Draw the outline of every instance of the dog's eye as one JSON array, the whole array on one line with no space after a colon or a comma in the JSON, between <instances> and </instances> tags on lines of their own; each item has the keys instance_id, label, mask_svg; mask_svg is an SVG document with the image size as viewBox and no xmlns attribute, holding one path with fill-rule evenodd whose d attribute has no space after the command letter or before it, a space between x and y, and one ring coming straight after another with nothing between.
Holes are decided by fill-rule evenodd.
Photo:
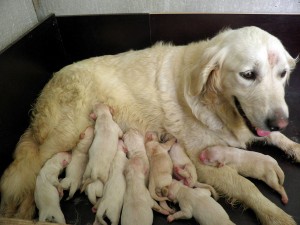
<instances>
[{"instance_id":1,"label":"dog's eye","mask_svg":"<svg viewBox=\"0 0 300 225\"><path fill-rule=\"evenodd\" d=\"M240 72L239 74L240 76L248 80L255 80L257 76L257 75L254 71L248 70L250 71Z\"/></svg>"},{"instance_id":2,"label":"dog's eye","mask_svg":"<svg viewBox=\"0 0 300 225\"><path fill-rule=\"evenodd\" d=\"M284 72L283 70L280 74L280 77L283 78L286 76L287 72L285 69Z\"/></svg>"}]
</instances>

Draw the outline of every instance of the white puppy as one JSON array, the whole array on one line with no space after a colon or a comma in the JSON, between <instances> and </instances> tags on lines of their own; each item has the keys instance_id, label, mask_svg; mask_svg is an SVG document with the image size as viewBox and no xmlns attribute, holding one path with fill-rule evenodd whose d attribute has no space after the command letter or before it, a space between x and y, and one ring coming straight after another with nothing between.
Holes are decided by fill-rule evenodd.
<instances>
[{"instance_id":1,"label":"white puppy","mask_svg":"<svg viewBox=\"0 0 300 225\"><path fill-rule=\"evenodd\" d=\"M172 160L173 164L173 173L175 177L179 180L183 180L184 184L190 187L194 187L197 181L197 175L195 166L185 152L184 148L177 142L172 146L170 152L169 150L169 154Z\"/></svg>"},{"instance_id":2,"label":"white puppy","mask_svg":"<svg viewBox=\"0 0 300 225\"><path fill-rule=\"evenodd\" d=\"M173 164L173 174L176 178L177 180L182 181L184 185L191 187L205 188L209 190L214 198L217 200L219 197L217 193L213 187L207 184L201 183L197 181L197 176L196 169L194 165L185 152L184 148L177 142L171 148L169 152L169 154L172 160Z\"/></svg>"},{"instance_id":3,"label":"white puppy","mask_svg":"<svg viewBox=\"0 0 300 225\"><path fill-rule=\"evenodd\" d=\"M200 153L200 159L203 163L207 165L216 166L220 167L224 165L227 165L237 170L237 172L244 176L249 177L255 178L263 181L279 193L281 194L283 204L288 204L288 197L283 186L284 180L284 173L278 164L276 160L269 156L256 152L248 151L230 147L218 146L214 146L208 148L204 150Z\"/></svg>"},{"instance_id":4,"label":"white puppy","mask_svg":"<svg viewBox=\"0 0 300 225\"><path fill-rule=\"evenodd\" d=\"M210 197L211 193L208 189L196 188L191 188L184 185L180 182L174 179L172 183L169 187L168 195L169 199L176 203L178 202L180 207L180 211L168 216L167 221L171 222L177 219L189 219L193 217L197 220L196 221L202 225L220 225L220 220L223 225L234 225L225 211L214 199Z\"/></svg>"},{"instance_id":5,"label":"white puppy","mask_svg":"<svg viewBox=\"0 0 300 225\"><path fill-rule=\"evenodd\" d=\"M96 119L95 126L95 136L91 146L89 150L89 160L85 171L83 177L84 183L89 177L94 181L98 179L103 183L107 181L109 173L110 166L113 160L115 154L117 150L118 140L123 134L119 126L113 121L111 113L109 107L101 103L94 106L94 110L91 116L94 119Z\"/></svg>"},{"instance_id":6,"label":"white puppy","mask_svg":"<svg viewBox=\"0 0 300 225\"><path fill-rule=\"evenodd\" d=\"M100 200L97 211L95 220L94 225L100 224L105 225L107 224L104 219L105 215L109 219L112 225L118 225L120 217L121 210L122 208L124 195L126 187L126 183L125 178L123 174L126 164L128 160L126 156L126 152L127 150L122 140L119 140L118 146L118 150L114 158L113 163L110 169L109 179L108 180L104 187L103 196Z\"/></svg>"},{"instance_id":7,"label":"white puppy","mask_svg":"<svg viewBox=\"0 0 300 225\"><path fill-rule=\"evenodd\" d=\"M40 171L37 177L35 190L34 195L35 202L37 207L39 211L39 221L43 221L61 223L66 223L65 219L60 207L60 198L64 195L58 179L58 176L71 160L71 154L66 152L62 152L56 154L51 158L47 161Z\"/></svg>"},{"instance_id":8,"label":"white puppy","mask_svg":"<svg viewBox=\"0 0 300 225\"><path fill-rule=\"evenodd\" d=\"M68 199L72 198L74 194L79 188L82 182L82 177L85 170L88 159L88 151L91 144L93 140L94 134L94 130L92 127L88 127L85 131L85 132L80 135L80 140L76 147L72 150L72 159L66 169L66 177L61 181L61 185L64 190L69 190L69 195Z\"/></svg>"},{"instance_id":9,"label":"white puppy","mask_svg":"<svg viewBox=\"0 0 300 225\"><path fill-rule=\"evenodd\" d=\"M144 141L144 137L141 133L136 130L132 129L129 129L123 136L123 140L128 152L128 156L130 159L135 158L141 158L143 162L145 175L145 182L148 183L149 165L149 161L146 152Z\"/></svg>"},{"instance_id":10,"label":"white puppy","mask_svg":"<svg viewBox=\"0 0 300 225\"><path fill-rule=\"evenodd\" d=\"M160 202L161 206L170 212L174 211L168 207L165 201L168 200L167 196L168 187L172 182L172 172L173 166L172 161L168 153L173 144L177 141L174 137L164 143L159 143L159 140L157 134L153 132L146 132L146 138L145 143L147 155L149 159L150 163L149 186L149 191L152 198Z\"/></svg>"},{"instance_id":11,"label":"white puppy","mask_svg":"<svg viewBox=\"0 0 300 225\"><path fill-rule=\"evenodd\" d=\"M161 198L167 195L168 185L170 185L172 181L172 174L173 164L168 152L177 139L173 138L164 143L159 143L159 140L157 134L153 132L147 132L146 135L145 145L148 158L150 162L149 186L149 190L151 195L155 200L159 201L163 200L167 200L167 198Z\"/></svg>"},{"instance_id":12,"label":"white puppy","mask_svg":"<svg viewBox=\"0 0 300 225\"><path fill-rule=\"evenodd\" d=\"M153 222L153 214L152 209L153 209L163 214L168 215L169 213L158 205L157 202L152 199L148 190L146 187L147 177L148 177L149 165L144 144L144 139L142 135L136 131L130 130L124 134L124 142L127 147L129 156L129 160L126 165L124 173L126 181L126 189L124 197L124 202L121 217L121 225L137 225L142 223L144 225L151 225Z\"/></svg>"}]
</instances>

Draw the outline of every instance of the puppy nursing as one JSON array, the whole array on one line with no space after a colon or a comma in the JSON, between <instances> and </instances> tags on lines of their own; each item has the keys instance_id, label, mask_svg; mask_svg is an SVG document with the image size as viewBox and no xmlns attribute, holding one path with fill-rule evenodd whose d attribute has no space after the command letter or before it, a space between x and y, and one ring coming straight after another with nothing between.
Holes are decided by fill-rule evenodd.
<instances>
[{"instance_id":1,"label":"puppy nursing","mask_svg":"<svg viewBox=\"0 0 300 225\"><path fill-rule=\"evenodd\" d=\"M64 190L69 190L69 197L66 199L71 199L76 191L78 190L81 185L82 181L82 177L88 160L88 151L94 137L94 130L92 127L88 127L85 131L85 132L80 135L80 140L76 147L72 150L72 159L66 169L66 174L65 178L61 181L61 185Z\"/></svg>"},{"instance_id":2,"label":"puppy nursing","mask_svg":"<svg viewBox=\"0 0 300 225\"><path fill-rule=\"evenodd\" d=\"M173 164L173 173L175 177L179 180L183 180L184 184L190 187L194 187L194 186L197 181L197 176L196 169L194 165L185 152L184 148L178 143L175 143L171 148L169 152L170 157L171 157Z\"/></svg>"},{"instance_id":3,"label":"puppy nursing","mask_svg":"<svg viewBox=\"0 0 300 225\"><path fill-rule=\"evenodd\" d=\"M168 196L168 188L172 181L172 174L173 164L168 152L177 139L173 138L164 143L159 143L158 135L153 132L147 132L146 137L145 143L147 155L149 159L150 163L149 186L149 191L152 198L160 202L163 207L173 213L173 210L168 207L165 201L169 199L163 196Z\"/></svg>"},{"instance_id":4,"label":"puppy nursing","mask_svg":"<svg viewBox=\"0 0 300 225\"><path fill-rule=\"evenodd\" d=\"M61 223L66 223L65 219L60 207L60 199L63 194L58 178L59 175L62 171L68 164L71 160L71 154L64 152L55 154L52 158L47 161L40 171L37 177L35 190L34 195L35 202L37 207L39 211L39 221L43 221Z\"/></svg>"},{"instance_id":5,"label":"puppy nursing","mask_svg":"<svg viewBox=\"0 0 300 225\"><path fill-rule=\"evenodd\" d=\"M218 146L213 146L215 147L210 147L202 151L200 155L200 160L205 164L213 166L221 167L227 165L237 170L237 172L244 176L249 177L255 178L263 181L275 190L281 195L283 204L288 204L288 197L283 186L284 180L284 174L282 170L279 166L276 160L269 156L257 152L253 152L230 147Z\"/></svg>"},{"instance_id":6,"label":"puppy nursing","mask_svg":"<svg viewBox=\"0 0 300 225\"><path fill-rule=\"evenodd\" d=\"M144 137L136 131L130 130L126 132L123 138L128 150L129 160L127 164L124 172L126 181L126 189L124 197L124 201L121 218L121 225L133 225L137 224L150 225L153 223L153 214L152 209L166 215L170 213L167 211L160 207L156 201L152 199L148 190L146 186L148 179L149 165L144 144Z\"/></svg>"},{"instance_id":7,"label":"puppy nursing","mask_svg":"<svg viewBox=\"0 0 300 225\"><path fill-rule=\"evenodd\" d=\"M101 103L97 103L94 107L93 113L89 116L95 120L95 127L94 131L95 135L93 141L89 150L89 160L84 173L83 178L83 186L81 190L85 192L88 196L90 201L95 205L97 201L97 198L102 196L103 187L107 180L108 179L110 166L117 150L119 136L121 138L123 134L119 126L113 121L111 112L108 106Z\"/></svg>"},{"instance_id":8,"label":"puppy nursing","mask_svg":"<svg viewBox=\"0 0 300 225\"><path fill-rule=\"evenodd\" d=\"M199 224L204 225L220 225L220 223L223 225L231 225L235 224L229 219L229 217L223 208L214 199L210 197L211 193L208 189L196 188L190 188L184 185L180 182L174 179L172 183L169 187L169 191L168 195L169 199L174 202L178 202L181 210L167 217L168 223L178 219L188 219L194 217Z\"/></svg>"},{"instance_id":9,"label":"puppy nursing","mask_svg":"<svg viewBox=\"0 0 300 225\"><path fill-rule=\"evenodd\" d=\"M122 140L119 140L117 153L116 153L111 166L108 180L104 187L103 196L100 200L96 214L95 225L99 224L105 225L107 224L104 219L106 216L110 221L112 225L118 225L121 211L123 204L123 200L126 187L126 182L123 173L125 166L128 160L126 156L126 152L127 150Z\"/></svg>"},{"instance_id":10,"label":"puppy nursing","mask_svg":"<svg viewBox=\"0 0 300 225\"><path fill-rule=\"evenodd\" d=\"M107 181L109 173L109 169L112 162L115 154L117 150L118 140L123 134L119 126L113 121L111 113L109 107L101 103L94 106L94 111L91 115L92 119L96 119L95 126L95 136L91 146L89 150L89 160L85 171L83 176L84 180L90 178L93 180L101 179L100 180L103 184Z\"/></svg>"}]
</instances>

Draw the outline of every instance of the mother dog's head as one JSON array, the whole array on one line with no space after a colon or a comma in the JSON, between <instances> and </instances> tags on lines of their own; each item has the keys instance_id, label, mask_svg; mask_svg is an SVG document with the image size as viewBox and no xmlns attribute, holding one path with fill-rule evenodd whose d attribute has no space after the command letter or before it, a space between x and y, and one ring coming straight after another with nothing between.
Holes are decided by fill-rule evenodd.
<instances>
[{"instance_id":1,"label":"mother dog's head","mask_svg":"<svg viewBox=\"0 0 300 225\"><path fill-rule=\"evenodd\" d=\"M192 101L199 101L206 105L215 105L228 103L227 107L231 108L235 115L243 119L250 131L257 136L266 136L272 131L276 131L284 129L288 123L288 108L284 98L285 95L284 88L291 72L296 64L296 60L291 57L277 38L262 30L256 27L246 27L236 30L225 30L210 40L199 43L201 53L195 67L187 77L187 83L185 91L185 95L189 103ZM200 113L199 109L192 111Z\"/></svg>"}]
</instances>

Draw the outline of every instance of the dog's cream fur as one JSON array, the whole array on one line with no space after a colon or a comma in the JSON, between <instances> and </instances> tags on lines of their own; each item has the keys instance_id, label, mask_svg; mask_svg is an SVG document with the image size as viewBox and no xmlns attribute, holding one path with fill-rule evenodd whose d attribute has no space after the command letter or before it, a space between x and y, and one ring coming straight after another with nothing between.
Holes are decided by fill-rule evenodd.
<instances>
[{"instance_id":1,"label":"dog's cream fur","mask_svg":"<svg viewBox=\"0 0 300 225\"><path fill-rule=\"evenodd\" d=\"M89 118L93 105L98 102L102 102L114 109L114 119L123 130L134 128L143 133L148 130L171 133L183 145L197 169L198 180L212 185L220 192L232 199L236 199L252 209L263 224L280 224L288 225L295 224L294 220L282 210L262 195L256 187L248 180L229 167L221 169L201 164L198 159L200 151L210 146L219 145L245 148L246 144L258 138L250 131L235 104L233 95L237 98L241 106L251 123L260 130L268 130L265 121L279 111L283 118L287 118L288 110L284 97L284 87L290 73L295 66L296 60L291 57L277 38L256 27L247 27L239 29L223 31L211 39L182 46L175 46L159 44L145 50L128 52L112 56L95 57L67 66L56 73L43 90L37 101L33 110L31 124L19 141L14 156L14 161L4 173L1 180L1 215L30 218L35 209L32 203L36 175L45 161L57 152L75 148L80 133L93 123ZM260 137L284 150L300 162L300 145L293 142L276 131L265 137ZM255 79L246 79L245 75L255 73ZM281 120L281 127L286 124L286 120Z\"/></svg>"},{"instance_id":2,"label":"dog's cream fur","mask_svg":"<svg viewBox=\"0 0 300 225\"><path fill-rule=\"evenodd\" d=\"M61 185L64 190L69 190L69 197L66 199L71 199L76 191L79 189L82 183L82 177L86 167L88 160L88 151L94 137L94 130L92 127L88 127L80 136L80 140L76 147L72 150L72 159L66 169L66 177L60 181Z\"/></svg>"},{"instance_id":3,"label":"dog's cream fur","mask_svg":"<svg viewBox=\"0 0 300 225\"><path fill-rule=\"evenodd\" d=\"M65 219L60 207L60 200L63 194L63 190L59 182L58 177L64 168L68 165L71 160L71 154L64 152L55 154L51 159L47 161L40 171L37 177L35 190L34 195L35 200L37 207L39 211L39 221L43 221L61 223L66 223Z\"/></svg>"},{"instance_id":4,"label":"dog's cream fur","mask_svg":"<svg viewBox=\"0 0 300 225\"><path fill-rule=\"evenodd\" d=\"M284 204L288 204L288 197L283 186L284 180L284 173L280 167L275 159L267 155L262 154L257 152L247 151L235 148L222 146L214 146L206 149L202 151L200 155L200 159L204 164L208 165L221 167L222 166L227 165L233 168L240 174L246 177L250 177L258 179L263 181L279 193Z\"/></svg>"},{"instance_id":5,"label":"dog's cream fur","mask_svg":"<svg viewBox=\"0 0 300 225\"><path fill-rule=\"evenodd\" d=\"M113 160L112 167L111 165L110 171L109 178L104 187L103 193L103 197L98 201L100 201L98 207L95 220L94 225L100 224L107 225L106 221L104 219L106 216L110 221L112 225L118 225L122 207L124 195L126 187L126 183L125 178L123 174L125 166L128 160L126 156L126 149L124 144L122 140L119 140L118 149Z\"/></svg>"},{"instance_id":6,"label":"dog's cream fur","mask_svg":"<svg viewBox=\"0 0 300 225\"><path fill-rule=\"evenodd\" d=\"M227 225L235 225L229 218L226 212L214 199L210 197L211 193L208 189L196 188L191 188L184 185L180 182L174 179L169 188L169 199L176 203L177 201L180 207L180 211L168 216L167 221L171 222L178 219L189 219L194 217L199 224L204 225L220 225L218 224Z\"/></svg>"}]
</instances>

